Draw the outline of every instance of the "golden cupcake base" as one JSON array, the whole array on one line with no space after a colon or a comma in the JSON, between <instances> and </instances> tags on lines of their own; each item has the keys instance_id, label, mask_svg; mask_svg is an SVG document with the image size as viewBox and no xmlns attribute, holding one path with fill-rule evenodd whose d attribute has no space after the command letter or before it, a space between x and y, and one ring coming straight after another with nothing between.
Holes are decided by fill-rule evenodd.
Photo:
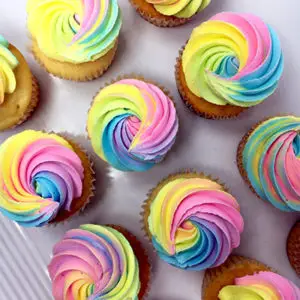
<instances>
[{"instance_id":1,"label":"golden cupcake base","mask_svg":"<svg viewBox=\"0 0 300 300\"><path fill-rule=\"evenodd\" d=\"M55 60L46 56L40 49L36 41L32 39L32 45L31 49L33 54L35 58L42 67L49 73L55 76L63 79L81 82L90 81L95 79L103 75L108 69L112 63L115 57L118 45L117 41L112 49L110 50L103 56L94 61L77 64L68 62L63 62Z\"/></svg>"}]
</instances>

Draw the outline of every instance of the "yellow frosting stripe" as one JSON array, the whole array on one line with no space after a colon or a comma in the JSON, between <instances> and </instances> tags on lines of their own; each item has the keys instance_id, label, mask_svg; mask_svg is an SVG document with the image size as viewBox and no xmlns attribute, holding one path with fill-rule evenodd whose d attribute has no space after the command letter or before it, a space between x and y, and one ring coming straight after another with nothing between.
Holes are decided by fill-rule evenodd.
<instances>
[{"instance_id":1,"label":"yellow frosting stripe","mask_svg":"<svg viewBox=\"0 0 300 300\"><path fill-rule=\"evenodd\" d=\"M219 294L219 299L222 300L263 300L267 298L263 298L254 291L250 289L247 287L228 286L224 288L223 288ZM271 299L269 298L268 298L266 299ZM275 300L277 298L273 299Z\"/></svg>"},{"instance_id":2,"label":"yellow frosting stripe","mask_svg":"<svg viewBox=\"0 0 300 300\"><path fill-rule=\"evenodd\" d=\"M209 99L211 103L222 105L225 103L219 95L221 95L227 99L228 90L221 86L217 91L209 88L209 82L216 82L220 79L216 77L210 71L214 72L217 68L220 62L227 56L236 56L240 62L239 69L244 68L248 57L248 48L247 41L239 29L229 24L219 21L209 21L204 23L200 27L195 28L188 43L185 48L182 58L182 64L188 86L195 95L200 95L205 99ZM234 90L231 90L231 94L234 94ZM230 86L230 81L228 81L228 86ZM218 54L223 52L223 55ZM199 70L199 65L202 68Z\"/></svg>"},{"instance_id":3,"label":"yellow frosting stripe","mask_svg":"<svg viewBox=\"0 0 300 300\"><path fill-rule=\"evenodd\" d=\"M204 9L210 4L211 0L147 0L148 3L154 4L154 8L160 13L167 16L174 16L180 18L189 18L196 14L198 12Z\"/></svg>"},{"instance_id":4,"label":"yellow frosting stripe","mask_svg":"<svg viewBox=\"0 0 300 300\"><path fill-rule=\"evenodd\" d=\"M235 279L234 285L229 285L222 288L218 295L218 299L223 300L284 300L282 299L296 300L300 299L300 289L289 280L273 272L263 271L255 274Z\"/></svg>"},{"instance_id":5,"label":"yellow frosting stripe","mask_svg":"<svg viewBox=\"0 0 300 300\"><path fill-rule=\"evenodd\" d=\"M124 114L129 111L141 120L141 127L146 125L147 109L145 102L144 97L139 89L132 85L118 84L112 84L102 89L99 94L95 97L93 105L90 111L87 126L88 132L91 137L92 144L95 151L101 158L105 160L103 149L98 141L102 141L104 130L107 125L114 117ZM131 147L133 147L139 140L139 133L134 138ZM97 139L92 137L97 133ZM155 102L153 98L153 102L155 106Z\"/></svg>"},{"instance_id":6,"label":"yellow frosting stripe","mask_svg":"<svg viewBox=\"0 0 300 300\"><path fill-rule=\"evenodd\" d=\"M156 214L151 214L151 218L154 218L149 222L150 226L150 230L153 232L159 232L162 238L162 245L165 250L172 248L172 241L169 233L170 233L172 224L170 221L172 219L176 209L185 198L186 197L191 194L202 189L221 189L221 186L217 183L207 179L195 178L187 180L183 178L184 179L177 179L169 183L162 188L157 195L151 207L151 211L160 213ZM190 232L194 232L193 228Z\"/></svg>"},{"instance_id":7,"label":"yellow frosting stripe","mask_svg":"<svg viewBox=\"0 0 300 300\"><path fill-rule=\"evenodd\" d=\"M89 1L75 0L31 0L27 2L28 22L28 27L33 39L35 39L41 51L49 57L63 62L82 63L96 60L104 55L115 46L121 27L121 14L116 0L93 0Z\"/></svg>"},{"instance_id":8,"label":"yellow frosting stripe","mask_svg":"<svg viewBox=\"0 0 300 300\"><path fill-rule=\"evenodd\" d=\"M0 104L4 102L5 94L6 93L10 94L14 92L17 84L14 72L14 70L18 65L19 64L17 59L9 49L9 43L5 40L3 36L0 35Z\"/></svg>"}]
</instances>

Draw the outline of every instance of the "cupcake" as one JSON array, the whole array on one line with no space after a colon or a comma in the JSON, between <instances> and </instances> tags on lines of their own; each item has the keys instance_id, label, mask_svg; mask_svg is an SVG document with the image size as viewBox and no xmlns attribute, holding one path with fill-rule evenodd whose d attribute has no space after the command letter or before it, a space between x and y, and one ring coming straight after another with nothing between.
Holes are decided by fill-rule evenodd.
<instances>
[{"instance_id":1,"label":"cupcake","mask_svg":"<svg viewBox=\"0 0 300 300\"><path fill-rule=\"evenodd\" d=\"M300 221L298 221L293 227L290 232L287 241L287 254L291 265L295 270L299 277L300 275Z\"/></svg>"},{"instance_id":2,"label":"cupcake","mask_svg":"<svg viewBox=\"0 0 300 300\"><path fill-rule=\"evenodd\" d=\"M300 182L298 178L298 168L300 168L300 138L298 134L300 129L300 118L293 116L280 116L273 117L259 123L255 126L247 133L239 144L237 156L238 166L241 174L244 179L253 192L260 198L270 203L277 208L286 212L300 211Z\"/></svg>"},{"instance_id":3,"label":"cupcake","mask_svg":"<svg viewBox=\"0 0 300 300\"><path fill-rule=\"evenodd\" d=\"M93 193L93 172L89 161L86 155L81 148L72 141L59 135L30 130L26 130L7 139L0 147L0 211L7 217L25 227L37 227L66 220L84 208L89 201Z\"/></svg>"},{"instance_id":4,"label":"cupcake","mask_svg":"<svg viewBox=\"0 0 300 300\"><path fill-rule=\"evenodd\" d=\"M283 56L279 39L275 31L259 18L249 14L224 12L218 14L194 29L188 42L180 53L176 66L176 79L179 92L185 104L200 116L211 119L219 119L235 117L248 108L259 104L275 92L283 70Z\"/></svg>"},{"instance_id":5,"label":"cupcake","mask_svg":"<svg viewBox=\"0 0 300 300\"><path fill-rule=\"evenodd\" d=\"M33 76L25 59L22 54L1 35L0 36L0 53L1 58L0 65L0 131L14 127L24 122L30 116L37 105L39 100L39 89L37 81Z\"/></svg>"},{"instance_id":6,"label":"cupcake","mask_svg":"<svg viewBox=\"0 0 300 300\"><path fill-rule=\"evenodd\" d=\"M178 129L178 120L174 104L167 91L149 82L142 79L121 79L103 88L95 97L88 114L87 127L88 135L91 141L93 148L97 155L113 167L122 171L147 171L163 159L174 143Z\"/></svg>"},{"instance_id":7,"label":"cupcake","mask_svg":"<svg viewBox=\"0 0 300 300\"><path fill-rule=\"evenodd\" d=\"M75 0L71 1L43 0L28 0L27 4L28 22L28 28L30 32L32 40L32 44L31 48L35 58L49 73L61 78L76 81L85 81L92 80L102 75L109 67L112 63L116 53L121 24L121 15L117 0L104 1L98 0L87 1Z\"/></svg>"},{"instance_id":8,"label":"cupcake","mask_svg":"<svg viewBox=\"0 0 300 300\"><path fill-rule=\"evenodd\" d=\"M204 278L202 294L202 299L205 300L217 299L224 300L232 300L237 299L241 300L252 299L292 300L296 300L300 299L300 290L294 283L272 271L269 267L257 261L248 258L237 256L232 256L225 264L215 269L211 269L206 271Z\"/></svg>"},{"instance_id":9,"label":"cupcake","mask_svg":"<svg viewBox=\"0 0 300 300\"><path fill-rule=\"evenodd\" d=\"M148 292L150 276L150 266L147 255L141 244L136 237L120 226L105 226L86 224L88 225L82 225L77 229L70 230L64 235L63 239L56 244L53 249L53 257L48 267L49 272L52 282L52 288L54 299L59 300L87 299L91 300L102 299L128 299L137 300L144 299Z\"/></svg>"},{"instance_id":10,"label":"cupcake","mask_svg":"<svg viewBox=\"0 0 300 300\"><path fill-rule=\"evenodd\" d=\"M181 0L177 1L161 0L129 0L134 7L141 16L143 18L147 21L159 27L174 27L182 25L188 22L194 15L203 10L210 4L211 0Z\"/></svg>"},{"instance_id":11,"label":"cupcake","mask_svg":"<svg viewBox=\"0 0 300 300\"><path fill-rule=\"evenodd\" d=\"M240 211L239 205L234 197L221 184L207 176L193 172L187 172L171 175L158 184L150 193L148 199L145 203L143 209L143 217L144 229L153 246L160 258L171 265L181 269L198 271L219 266L226 260L234 248L238 247L240 243L240 236L243 230L244 224Z\"/></svg>"}]
</instances>

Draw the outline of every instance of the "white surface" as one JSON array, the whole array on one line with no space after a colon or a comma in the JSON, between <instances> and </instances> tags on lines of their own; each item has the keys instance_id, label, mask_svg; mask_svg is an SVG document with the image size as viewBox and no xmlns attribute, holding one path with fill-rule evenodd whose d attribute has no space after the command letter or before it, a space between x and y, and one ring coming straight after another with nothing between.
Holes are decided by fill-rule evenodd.
<instances>
[{"instance_id":1,"label":"white surface","mask_svg":"<svg viewBox=\"0 0 300 300\"><path fill-rule=\"evenodd\" d=\"M242 212L245 218L245 227L240 248L235 252L255 258L279 270L281 274L300 285L300 281L290 266L285 251L287 234L297 218L297 214L283 213L253 196L240 176L235 163L236 148L243 134L256 122L266 116L285 113L300 114L299 92L300 64L299 56L300 0L226 0L213 0L211 6L190 23L179 28L169 29L156 28L140 18L126 0L120 0L123 14L123 26L117 58L112 67L102 78L88 83L73 83L54 78L42 70L28 51L29 41L26 28L25 0L1 1L0 3L0 32L24 54L33 72L40 82L42 93L41 104L30 120L15 130L0 134L0 142L12 134L28 128L70 132L81 135L85 134L86 114L93 96L102 85L120 74L139 73L162 84L171 91L177 103L181 127L176 146L164 162L146 173L140 174L111 172L112 178L110 184L100 176L104 173L104 167L100 160L93 156L98 176L97 187L98 191L93 205L84 215L74 218L70 222L54 227L20 230L12 223L0 217L0 268L1 272L0 289L0 299L11 300L21 299L42 300L49 299L50 282L45 274L46 264L49 260L53 244L60 239L65 231L86 222L122 224L142 239L139 220L140 207L148 191L163 177L182 168L192 168L212 174L225 182L240 203ZM284 76L276 93L264 103L243 114L238 120L224 121L211 121L200 118L188 111L182 103L177 92L174 77L174 66L178 51L188 38L193 27L214 14L223 10L249 12L257 14L275 27L280 36L285 56L285 69ZM203 272L185 272L174 268L161 261L150 251L154 267L154 274L150 296L151 300L200 300ZM28 262L37 257L42 269ZM23 296L18 296L17 292L21 287ZM84 142L90 151L89 142ZM29 243L24 242L24 238L29 239Z\"/></svg>"}]
</instances>

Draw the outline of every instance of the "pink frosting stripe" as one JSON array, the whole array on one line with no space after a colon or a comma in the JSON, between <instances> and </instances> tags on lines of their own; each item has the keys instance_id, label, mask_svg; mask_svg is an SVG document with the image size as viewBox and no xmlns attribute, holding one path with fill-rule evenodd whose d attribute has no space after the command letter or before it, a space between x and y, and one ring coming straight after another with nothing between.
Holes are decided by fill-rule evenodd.
<instances>
[{"instance_id":1,"label":"pink frosting stripe","mask_svg":"<svg viewBox=\"0 0 300 300\"><path fill-rule=\"evenodd\" d=\"M211 20L215 20L222 21L226 23L231 24L239 29L243 34L248 42L248 48L249 54L246 65L235 75L230 80L238 80L246 75L251 73L258 69L264 62L270 54L271 50L271 38L268 26L259 18L257 16L250 14L235 14L228 12L223 12L212 17ZM266 48L268 52L265 51Z\"/></svg>"},{"instance_id":2,"label":"pink frosting stripe","mask_svg":"<svg viewBox=\"0 0 300 300\"><path fill-rule=\"evenodd\" d=\"M66 239L71 238L78 236L86 237L92 240L92 239L96 239L100 241L103 246L112 258L113 259L111 265L106 264L104 265L103 274L105 275L100 282L97 282L97 286L96 287L97 291L101 291L106 289L109 290L114 282L116 282L116 279L118 275L118 271L113 268L121 269L123 268L122 263L117 261L117 257L116 253L123 250L118 248L118 245L114 245L116 246L116 248L112 248L108 241L90 232L84 230L78 229L74 230L71 230L67 232L64 238ZM106 260L104 257L100 257L99 261ZM108 271L112 265L113 269L110 273Z\"/></svg>"},{"instance_id":3,"label":"pink frosting stripe","mask_svg":"<svg viewBox=\"0 0 300 300\"><path fill-rule=\"evenodd\" d=\"M81 23L80 29L76 35L75 34L72 41L75 42L78 40L85 34L89 31L96 22L100 12L100 1L98 0L81 0L84 11L83 19ZM108 7L109 6L106 6L106 11ZM104 19L103 17L102 21L102 23Z\"/></svg>"},{"instance_id":4,"label":"pink frosting stripe","mask_svg":"<svg viewBox=\"0 0 300 300\"><path fill-rule=\"evenodd\" d=\"M234 283L237 285L246 286L250 286L260 284L264 286L268 286L270 288L275 292L277 292L280 299L285 300L300 300L300 290L297 286L287 279L275 273L271 272L260 272L256 274L251 276L246 276L241 278L237 278Z\"/></svg>"},{"instance_id":5,"label":"pink frosting stripe","mask_svg":"<svg viewBox=\"0 0 300 300\"><path fill-rule=\"evenodd\" d=\"M163 91L157 87L149 83L146 83L142 81L133 79L126 79L118 81L117 84L126 84L136 86L142 93L146 103L147 107L147 116L144 122L145 126L139 129L143 132L140 137L140 143L134 149L144 150L159 145L163 141L169 136L173 137L170 132L176 121L176 112L173 105L169 98L165 95ZM155 97L155 101L153 101L153 96ZM176 134L176 127L175 132Z\"/></svg>"},{"instance_id":6,"label":"pink frosting stripe","mask_svg":"<svg viewBox=\"0 0 300 300\"><path fill-rule=\"evenodd\" d=\"M288 149L286 157L284 160L285 167L287 176L290 184L293 190L296 194L298 196L295 201L296 203L299 202L300 192L300 184L299 186L300 178L300 162L299 158L296 157L295 154L292 144L290 144Z\"/></svg>"},{"instance_id":7,"label":"pink frosting stripe","mask_svg":"<svg viewBox=\"0 0 300 300\"><path fill-rule=\"evenodd\" d=\"M174 242L177 228L190 216L196 216L212 222L218 225L224 232L230 242L231 248L236 248L240 243L240 234L243 230L243 220L241 216L234 207L230 206L227 202L225 205L222 200L227 199L221 193L209 191L202 192L197 192L186 197L178 206L173 217L170 237ZM201 203L199 203L199 199L201 196Z\"/></svg>"}]
</instances>

